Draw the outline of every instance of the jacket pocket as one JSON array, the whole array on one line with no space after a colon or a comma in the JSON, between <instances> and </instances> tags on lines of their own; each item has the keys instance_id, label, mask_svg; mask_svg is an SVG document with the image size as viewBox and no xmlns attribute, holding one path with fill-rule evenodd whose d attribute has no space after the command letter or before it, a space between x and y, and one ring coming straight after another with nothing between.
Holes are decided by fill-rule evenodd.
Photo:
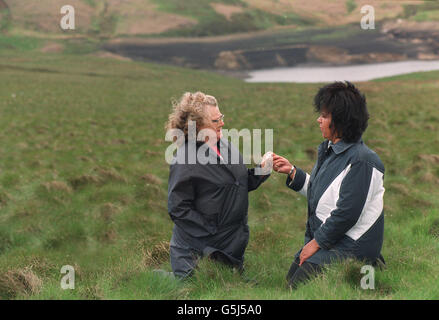
<instances>
[{"instance_id":1,"label":"jacket pocket","mask_svg":"<svg viewBox=\"0 0 439 320\"><path fill-rule=\"evenodd\" d=\"M223 205L225 193L225 188L224 184L219 186L215 186L215 190L205 190L205 192L199 194L195 201L196 210L201 214L207 223L214 226L218 226L218 221L221 210Z\"/></svg>"},{"instance_id":2,"label":"jacket pocket","mask_svg":"<svg viewBox=\"0 0 439 320\"><path fill-rule=\"evenodd\" d=\"M243 187L238 184L230 184L225 186L225 190L222 208L218 216L218 226L226 226L241 222L245 216L247 211L247 207L248 201L243 195L246 190L243 190Z\"/></svg>"}]
</instances>

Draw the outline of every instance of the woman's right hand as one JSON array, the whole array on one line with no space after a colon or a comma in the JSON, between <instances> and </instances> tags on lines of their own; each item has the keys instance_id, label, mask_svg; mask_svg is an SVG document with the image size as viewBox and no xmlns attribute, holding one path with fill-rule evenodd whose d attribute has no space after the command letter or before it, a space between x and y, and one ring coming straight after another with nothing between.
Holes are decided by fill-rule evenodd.
<instances>
[{"instance_id":1,"label":"woman's right hand","mask_svg":"<svg viewBox=\"0 0 439 320\"><path fill-rule=\"evenodd\" d=\"M291 170L292 169L292 165L287 159L283 157L273 153L273 168L276 172L288 174Z\"/></svg>"}]
</instances>

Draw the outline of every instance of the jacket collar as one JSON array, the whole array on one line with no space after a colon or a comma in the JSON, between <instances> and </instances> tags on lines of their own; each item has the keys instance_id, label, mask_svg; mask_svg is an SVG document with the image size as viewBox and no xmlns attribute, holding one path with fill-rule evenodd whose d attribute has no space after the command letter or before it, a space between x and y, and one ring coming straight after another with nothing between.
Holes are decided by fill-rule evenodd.
<instances>
[{"instance_id":1,"label":"jacket collar","mask_svg":"<svg viewBox=\"0 0 439 320\"><path fill-rule=\"evenodd\" d=\"M348 143L343 140L338 141L336 144L331 143L333 142L327 141L327 144L326 144L329 149L330 146L336 155L337 153L337 155L344 152L345 151L355 144L359 143L363 143L362 139L361 138L356 142L354 142Z\"/></svg>"},{"instance_id":2,"label":"jacket collar","mask_svg":"<svg viewBox=\"0 0 439 320\"><path fill-rule=\"evenodd\" d=\"M208 155L210 163L224 163L224 160L222 156L219 156L213 148L209 147L209 151ZM205 142L199 141L197 141L196 144L196 150L198 151L199 148L205 144ZM220 142L217 143L217 147L219 150L229 147L226 145L221 143L221 145L220 146ZM220 147L222 146L223 148Z\"/></svg>"}]
</instances>

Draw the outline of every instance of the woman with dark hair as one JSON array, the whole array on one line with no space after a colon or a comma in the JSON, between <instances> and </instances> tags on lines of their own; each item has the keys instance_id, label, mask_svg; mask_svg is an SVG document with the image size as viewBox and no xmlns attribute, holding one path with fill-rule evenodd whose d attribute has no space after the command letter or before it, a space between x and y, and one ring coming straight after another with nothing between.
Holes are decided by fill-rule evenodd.
<instances>
[{"instance_id":1,"label":"woman with dark hair","mask_svg":"<svg viewBox=\"0 0 439 320\"><path fill-rule=\"evenodd\" d=\"M380 262L384 263L381 253L384 227L383 202L384 189L383 185L384 167L378 155L366 146L361 138L368 125L369 116L364 95L351 83L335 82L320 89L314 99L315 111L319 113L318 121L324 141L318 148L318 159L310 175L294 166L286 159L278 155L273 155L273 169L278 172L288 174L286 186L308 197L308 217L305 236L305 245L296 255L287 276L289 287L296 288L297 284L307 279L313 274L320 272L323 265L351 257L375 265Z\"/></svg>"}]
</instances>

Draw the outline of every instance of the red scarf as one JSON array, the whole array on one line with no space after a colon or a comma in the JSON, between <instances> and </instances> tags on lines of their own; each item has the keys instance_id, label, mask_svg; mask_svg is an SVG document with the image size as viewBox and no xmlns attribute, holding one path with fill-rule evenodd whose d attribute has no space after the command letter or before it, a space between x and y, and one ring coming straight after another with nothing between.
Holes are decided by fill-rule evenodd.
<instances>
[{"instance_id":1,"label":"red scarf","mask_svg":"<svg viewBox=\"0 0 439 320\"><path fill-rule=\"evenodd\" d=\"M221 155L219 151L219 150L216 145L211 147L213 148L211 149L215 150L219 157L220 156L221 158Z\"/></svg>"}]
</instances>

